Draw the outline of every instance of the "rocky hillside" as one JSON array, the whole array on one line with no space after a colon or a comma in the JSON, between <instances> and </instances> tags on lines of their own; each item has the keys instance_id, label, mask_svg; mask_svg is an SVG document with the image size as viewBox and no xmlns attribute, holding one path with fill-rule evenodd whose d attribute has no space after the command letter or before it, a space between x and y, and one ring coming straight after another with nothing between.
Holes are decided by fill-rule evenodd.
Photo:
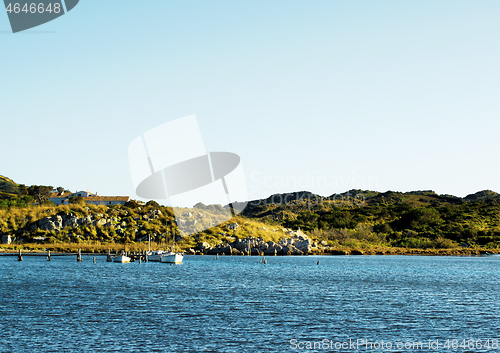
<instances>
[{"instance_id":1,"label":"rocky hillside","mask_svg":"<svg viewBox=\"0 0 500 353\"><path fill-rule=\"evenodd\" d=\"M214 245L206 242L201 242L195 249L189 248L186 250L188 254L201 254L214 255L218 254L231 255L301 255L312 253L313 249L318 247L318 243L314 242L305 234L299 230L295 231L283 228L276 230L279 234L279 240L275 242L271 240L267 241L260 237L249 237L242 239L235 237L230 237L226 238L226 242ZM228 229L237 230L239 227L238 223L233 223L228 225Z\"/></svg>"},{"instance_id":2,"label":"rocky hillside","mask_svg":"<svg viewBox=\"0 0 500 353\"><path fill-rule=\"evenodd\" d=\"M402 248L437 249L485 247L491 249L500 248L500 195L490 190L481 191L463 198L447 195L439 195L432 191L396 192L381 192L361 190L350 191L325 197L306 191L273 195L268 198L249 202L243 213L233 218L228 206L198 204L194 207L175 210L183 217L175 219L173 209L150 202L144 206L132 201L126 206L94 206L83 203L55 207L49 204L33 206L28 195L20 197L10 193L8 199L0 200L0 235L7 235L17 243L86 244L140 244L150 237L156 246L167 246L174 237L181 248L191 253L249 254L293 254L340 251L339 249ZM2 177L3 190L14 191L17 185L10 179ZM177 226L177 222L182 222L182 232Z\"/></svg>"}]
</instances>

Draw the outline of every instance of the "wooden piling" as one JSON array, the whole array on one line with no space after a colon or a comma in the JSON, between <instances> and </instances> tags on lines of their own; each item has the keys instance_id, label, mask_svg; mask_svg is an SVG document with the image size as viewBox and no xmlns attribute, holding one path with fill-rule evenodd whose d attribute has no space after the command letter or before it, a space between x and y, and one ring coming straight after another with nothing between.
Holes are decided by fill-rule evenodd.
<instances>
[{"instance_id":1,"label":"wooden piling","mask_svg":"<svg viewBox=\"0 0 500 353\"><path fill-rule=\"evenodd\" d=\"M18 257L18 261L23 261L21 249L19 249Z\"/></svg>"},{"instance_id":2,"label":"wooden piling","mask_svg":"<svg viewBox=\"0 0 500 353\"><path fill-rule=\"evenodd\" d=\"M96 263L96 259L97 258L93 257L93 263Z\"/></svg>"},{"instance_id":3,"label":"wooden piling","mask_svg":"<svg viewBox=\"0 0 500 353\"><path fill-rule=\"evenodd\" d=\"M50 261L51 259L50 250L48 250L47 259L47 261Z\"/></svg>"},{"instance_id":4,"label":"wooden piling","mask_svg":"<svg viewBox=\"0 0 500 353\"><path fill-rule=\"evenodd\" d=\"M78 250L77 258L77 262L82 262L81 249L80 247Z\"/></svg>"}]
</instances>

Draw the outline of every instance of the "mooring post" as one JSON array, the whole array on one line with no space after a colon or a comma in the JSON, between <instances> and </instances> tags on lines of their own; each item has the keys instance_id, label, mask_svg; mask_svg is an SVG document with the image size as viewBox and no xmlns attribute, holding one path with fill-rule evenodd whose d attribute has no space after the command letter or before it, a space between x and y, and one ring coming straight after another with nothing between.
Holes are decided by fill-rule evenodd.
<instances>
[{"instance_id":1,"label":"mooring post","mask_svg":"<svg viewBox=\"0 0 500 353\"><path fill-rule=\"evenodd\" d=\"M50 261L51 260L50 255L51 257L50 253L50 250L48 250L47 261Z\"/></svg>"},{"instance_id":2,"label":"mooring post","mask_svg":"<svg viewBox=\"0 0 500 353\"><path fill-rule=\"evenodd\" d=\"M77 258L77 262L82 262L81 252L81 248L79 248L78 251Z\"/></svg>"},{"instance_id":3,"label":"mooring post","mask_svg":"<svg viewBox=\"0 0 500 353\"><path fill-rule=\"evenodd\" d=\"M18 261L23 261L21 249L19 249L18 257Z\"/></svg>"},{"instance_id":4,"label":"mooring post","mask_svg":"<svg viewBox=\"0 0 500 353\"><path fill-rule=\"evenodd\" d=\"M216 260L218 260L219 256L218 258L218 254L216 254Z\"/></svg>"},{"instance_id":5,"label":"mooring post","mask_svg":"<svg viewBox=\"0 0 500 353\"><path fill-rule=\"evenodd\" d=\"M107 256L107 260L105 261L109 262L112 262L111 254L110 253L110 249L108 249Z\"/></svg>"},{"instance_id":6,"label":"mooring post","mask_svg":"<svg viewBox=\"0 0 500 353\"><path fill-rule=\"evenodd\" d=\"M96 259L97 258L93 257L93 263L96 263Z\"/></svg>"}]
</instances>

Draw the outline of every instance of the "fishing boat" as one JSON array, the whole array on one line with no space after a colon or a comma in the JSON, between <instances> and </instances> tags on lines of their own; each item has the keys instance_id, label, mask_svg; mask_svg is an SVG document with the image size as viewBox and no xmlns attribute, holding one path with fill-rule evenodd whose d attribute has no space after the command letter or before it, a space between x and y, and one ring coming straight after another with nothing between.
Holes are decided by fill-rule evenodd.
<instances>
[{"instance_id":1,"label":"fishing boat","mask_svg":"<svg viewBox=\"0 0 500 353\"><path fill-rule=\"evenodd\" d=\"M163 254L160 258L160 262L163 263L171 263L178 264L182 263L183 258L183 254L179 253L171 252L170 252Z\"/></svg>"},{"instance_id":2,"label":"fishing boat","mask_svg":"<svg viewBox=\"0 0 500 353\"><path fill-rule=\"evenodd\" d=\"M113 262L120 263L127 263L131 262L131 258L127 256L126 255L126 245L124 242L124 247L119 256L118 254L112 258Z\"/></svg>"},{"instance_id":3,"label":"fishing boat","mask_svg":"<svg viewBox=\"0 0 500 353\"><path fill-rule=\"evenodd\" d=\"M163 263L169 263L178 264L182 263L183 258L183 254L175 252L175 232L173 232L172 239L172 251L165 253L160 256L160 262Z\"/></svg>"},{"instance_id":4,"label":"fishing boat","mask_svg":"<svg viewBox=\"0 0 500 353\"><path fill-rule=\"evenodd\" d=\"M123 254L121 255L120 255L113 257L113 262L122 263L126 263L130 262L131 258Z\"/></svg>"},{"instance_id":5,"label":"fishing boat","mask_svg":"<svg viewBox=\"0 0 500 353\"><path fill-rule=\"evenodd\" d=\"M165 254L168 254L168 252L163 250L157 250L153 251L147 251L148 261L153 261L160 262L160 258Z\"/></svg>"},{"instance_id":6,"label":"fishing boat","mask_svg":"<svg viewBox=\"0 0 500 353\"><path fill-rule=\"evenodd\" d=\"M161 256L168 253L168 251L157 249L159 250L151 250L151 236L152 235L148 234L148 251L146 252L148 259L148 261L159 262L160 262L160 260Z\"/></svg>"}]
</instances>

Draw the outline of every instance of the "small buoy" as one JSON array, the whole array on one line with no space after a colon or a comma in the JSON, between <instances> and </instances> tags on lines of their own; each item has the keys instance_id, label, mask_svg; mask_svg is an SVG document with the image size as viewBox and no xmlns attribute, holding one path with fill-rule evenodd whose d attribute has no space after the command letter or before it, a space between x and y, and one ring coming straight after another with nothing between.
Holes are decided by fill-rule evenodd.
<instances>
[{"instance_id":1,"label":"small buoy","mask_svg":"<svg viewBox=\"0 0 500 353\"><path fill-rule=\"evenodd\" d=\"M297 265L295 267L297 270Z\"/></svg>"}]
</instances>

